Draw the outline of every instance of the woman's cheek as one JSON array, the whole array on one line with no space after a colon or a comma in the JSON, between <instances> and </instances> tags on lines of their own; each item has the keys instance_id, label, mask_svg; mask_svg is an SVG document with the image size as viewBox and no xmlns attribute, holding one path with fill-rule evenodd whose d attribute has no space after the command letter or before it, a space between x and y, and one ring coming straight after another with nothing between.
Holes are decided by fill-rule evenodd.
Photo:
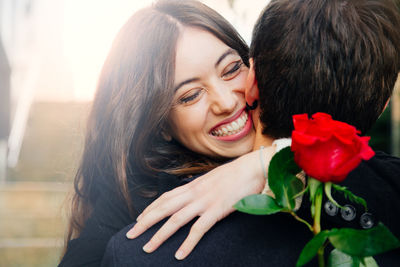
<instances>
[{"instance_id":1,"label":"woman's cheek","mask_svg":"<svg viewBox=\"0 0 400 267\"><path fill-rule=\"evenodd\" d=\"M230 81L232 83L231 87L236 89L234 90L239 93L243 94L242 97L244 99L245 90L247 77L248 72L247 68L245 71L243 71L236 77Z\"/></svg>"},{"instance_id":2,"label":"woman's cheek","mask_svg":"<svg viewBox=\"0 0 400 267\"><path fill-rule=\"evenodd\" d=\"M185 142L181 139L187 139L194 135L201 134L208 130L205 128L209 127L211 130L211 126L207 126L208 115L207 112L207 108L203 101L199 101L192 105L179 107L172 112L171 113L169 118L171 127L172 134L179 140L177 141Z\"/></svg>"}]
</instances>

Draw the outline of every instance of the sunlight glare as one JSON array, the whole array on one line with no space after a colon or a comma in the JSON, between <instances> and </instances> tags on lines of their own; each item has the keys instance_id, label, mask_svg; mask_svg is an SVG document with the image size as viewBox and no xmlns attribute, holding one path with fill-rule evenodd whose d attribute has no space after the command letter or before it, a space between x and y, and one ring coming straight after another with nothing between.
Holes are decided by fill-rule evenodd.
<instances>
[{"instance_id":1,"label":"sunlight glare","mask_svg":"<svg viewBox=\"0 0 400 267\"><path fill-rule=\"evenodd\" d=\"M150 0L135 1L117 0L109 1L111 0L66 0L64 3L64 29L63 33L64 47L64 55L73 78L74 90L74 96L76 100L91 100L95 91L97 79L103 63L114 38L120 28L135 11L151 3Z\"/></svg>"}]
</instances>

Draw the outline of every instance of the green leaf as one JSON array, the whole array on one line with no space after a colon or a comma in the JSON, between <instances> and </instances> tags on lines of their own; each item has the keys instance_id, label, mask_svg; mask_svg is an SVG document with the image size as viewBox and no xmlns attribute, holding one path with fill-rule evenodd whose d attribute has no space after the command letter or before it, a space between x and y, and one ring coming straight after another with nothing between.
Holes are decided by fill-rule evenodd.
<instances>
[{"instance_id":1,"label":"green leaf","mask_svg":"<svg viewBox=\"0 0 400 267\"><path fill-rule=\"evenodd\" d=\"M375 260L371 257L367 257L362 260L361 259L357 257L353 257L336 249L334 249L329 255L327 267L378 267L378 266Z\"/></svg>"},{"instance_id":2,"label":"green leaf","mask_svg":"<svg viewBox=\"0 0 400 267\"><path fill-rule=\"evenodd\" d=\"M347 254L363 258L364 257L372 256L400 247L400 241L390 232L388 228L381 223L378 224L378 225L370 229L364 230L360 230L348 228L334 229L331 230L329 236L329 240L335 248Z\"/></svg>"},{"instance_id":3,"label":"green leaf","mask_svg":"<svg viewBox=\"0 0 400 267\"><path fill-rule=\"evenodd\" d=\"M328 259L328 263L327 266L330 267L359 267L360 263L360 261L358 257L353 257L340 251L340 250L335 249L331 251L331 252Z\"/></svg>"},{"instance_id":4,"label":"green leaf","mask_svg":"<svg viewBox=\"0 0 400 267\"><path fill-rule=\"evenodd\" d=\"M296 264L297 267L302 266L311 260L317 253L320 247L323 246L329 235L329 230L324 230L326 231L322 231L313 237L306 245L303 249Z\"/></svg>"},{"instance_id":5,"label":"green leaf","mask_svg":"<svg viewBox=\"0 0 400 267\"><path fill-rule=\"evenodd\" d=\"M296 176L301 170L294 161L294 155L289 146L288 148L283 149L276 154L275 154L270 163L268 173L268 183L270 188L275 195L276 203L281 206L289 210L293 210L295 206L294 196L301 192L303 189L303 184Z\"/></svg>"},{"instance_id":6,"label":"green leaf","mask_svg":"<svg viewBox=\"0 0 400 267\"><path fill-rule=\"evenodd\" d=\"M373 257L367 257L365 258L364 259L364 263L361 263L361 267L379 267L377 263L376 262Z\"/></svg>"},{"instance_id":7,"label":"green leaf","mask_svg":"<svg viewBox=\"0 0 400 267\"><path fill-rule=\"evenodd\" d=\"M239 211L250 214L257 215L267 215L276 213L282 210L282 207L278 206L275 201L275 199L265 194L255 194L246 197L242 199L234 205L234 209L235 208Z\"/></svg>"},{"instance_id":8,"label":"green leaf","mask_svg":"<svg viewBox=\"0 0 400 267\"><path fill-rule=\"evenodd\" d=\"M338 184L332 184L333 188L338 191L343 193L346 199L350 200L352 202L360 204L364 206L365 211L367 211L368 210L366 201L362 198L354 194L345 187L337 185Z\"/></svg>"}]
</instances>

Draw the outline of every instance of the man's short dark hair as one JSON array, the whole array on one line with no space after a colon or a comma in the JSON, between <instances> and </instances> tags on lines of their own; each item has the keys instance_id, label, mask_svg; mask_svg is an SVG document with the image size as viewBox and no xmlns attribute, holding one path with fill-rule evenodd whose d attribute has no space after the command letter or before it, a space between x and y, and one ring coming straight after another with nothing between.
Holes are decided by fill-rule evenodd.
<instances>
[{"instance_id":1,"label":"man's short dark hair","mask_svg":"<svg viewBox=\"0 0 400 267\"><path fill-rule=\"evenodd\" d=\"M273 0L261 14L254 29L250 55L254 60L256 78L260 92L261 120L264 127L263 133L275 138L290 136L293 126L291 117L293 114L323 112L331 114L334 119L352 124L364 133L377 120L392 92L400 67L400 15L394 1L388 0Z\"/></svg>"}]
</instances>

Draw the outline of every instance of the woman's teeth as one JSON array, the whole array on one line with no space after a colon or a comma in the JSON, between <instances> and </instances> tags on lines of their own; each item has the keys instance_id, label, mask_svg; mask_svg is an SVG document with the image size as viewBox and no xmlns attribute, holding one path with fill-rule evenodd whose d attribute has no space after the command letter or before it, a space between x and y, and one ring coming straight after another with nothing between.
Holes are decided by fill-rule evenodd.
<instances>
[{"instance_id":1,"label":"woman's teeth","mask_svg":"<svg viewBox=\"0 0 400 267\"><path fill-rule=\"evenodd\" d=\"M222 125L215 129L211 132L211 135L220 137L222 136L226 136L235 134L241 131L246 123L248 119L248 115L247 112L243 112L243 116L242 114L239 118L232 122L231 123Z\"/></svg>"}]
</instances>

